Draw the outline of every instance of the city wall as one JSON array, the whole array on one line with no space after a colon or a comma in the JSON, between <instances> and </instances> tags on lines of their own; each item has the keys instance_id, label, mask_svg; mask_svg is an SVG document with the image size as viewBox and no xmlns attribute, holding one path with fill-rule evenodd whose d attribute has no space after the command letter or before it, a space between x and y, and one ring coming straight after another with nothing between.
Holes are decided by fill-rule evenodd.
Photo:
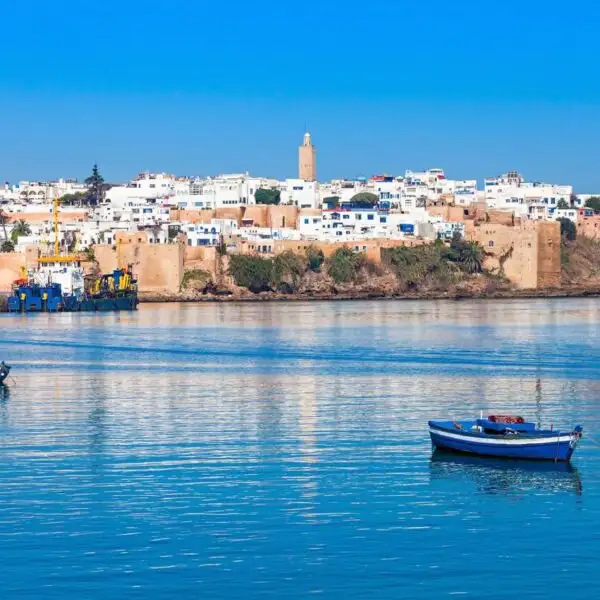
<instances>
[{"instance_id":1,"label":"city wall","mask_svg":"<svg viewBox=\"0 0 600 600\"><path fill-rule=\"evenodd\" d=\"M138 282L138 287L141 292L154 292L175 293L179 291L184 269L185 246L181 243L169 244L149 244L145 239L145 234L121 234L116 237L120 242L119 247L105 244L96 244L93 248L98 267L103 274L116 269L120 261L120 266L131 265Z\"/></svg>"},{"instance_id":2,"label":"city wall","mask_svg":"<svg viewBox=\"0 0 600 600\"><path fill-rule=\"evenodd\" d=\"M486 222L477 223L472 221L466 223L466 238L480 243L486 253L485 266L492 271L505 276L519 288L528 289L559 287L561 276L560 247L560 225L554 222L524 221L515 226Z\"/></svg>"}]
</instances>

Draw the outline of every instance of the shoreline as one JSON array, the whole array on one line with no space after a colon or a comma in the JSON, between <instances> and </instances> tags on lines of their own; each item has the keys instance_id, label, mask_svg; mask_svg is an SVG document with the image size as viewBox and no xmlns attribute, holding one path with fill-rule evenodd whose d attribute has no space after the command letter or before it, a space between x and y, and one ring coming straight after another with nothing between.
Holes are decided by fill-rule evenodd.
<instances>
[{"instance_id":1,"label":"shoreline","mask_svg":"<svg viewBox=\"0 0 600 600\"><path fill-rule=\"evenodd\" d=\"M600 297L600 287L593 288L561 288L538 290L500 290L492 292L469 292L463 290L455 293L449 292L421 292L390 294L381 292L348 292L320 294L297 294L289 295L270 292L265 292L254 295L219 295L203 294L193 295L187 294L139 293L139 303L149 304L160 303L223 303L304 302L333 301L331 302L369 300L449 300L458 301L462 300L535 299Z\"/></svg>"}]
</instances>

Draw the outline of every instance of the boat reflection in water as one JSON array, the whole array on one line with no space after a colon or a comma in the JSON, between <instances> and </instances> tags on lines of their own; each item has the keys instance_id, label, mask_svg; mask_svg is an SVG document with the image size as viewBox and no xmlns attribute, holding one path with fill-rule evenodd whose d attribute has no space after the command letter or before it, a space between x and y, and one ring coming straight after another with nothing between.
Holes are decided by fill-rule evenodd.
<instances>
[{"instance_id":1,"label":"boat reflection in water","mask_svg":"<svg viewBox=\"0 0 600 600\"><path fill-rule=\"evenodd\" d=\"M500 459L471 456L436 450L431 456L430 473L432 479L451 478L455 480L468 479L474 482L480 492L494 495L523 492L551 493L560 492L572 492L578 495L583 494L583 486L577 469L568 462L553 462Z\"/></svg>"}]
</instances>

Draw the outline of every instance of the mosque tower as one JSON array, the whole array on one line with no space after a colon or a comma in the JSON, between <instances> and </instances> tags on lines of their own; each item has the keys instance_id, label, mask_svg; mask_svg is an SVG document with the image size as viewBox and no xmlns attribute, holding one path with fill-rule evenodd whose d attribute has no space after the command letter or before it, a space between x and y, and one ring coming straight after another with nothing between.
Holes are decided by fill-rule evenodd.
<instances>
[{"instance_id":1,"label":"mosque tower","mask_svg":"<svg viewBox=\"0 0 600 600\"><path fill-rule=\"evenodd\" d=\"M316 181L316 149L312 144L310 133L307 132L304 136L303 144L299 148L299 179L310 181Z\"/></svg>"}]
</instances>

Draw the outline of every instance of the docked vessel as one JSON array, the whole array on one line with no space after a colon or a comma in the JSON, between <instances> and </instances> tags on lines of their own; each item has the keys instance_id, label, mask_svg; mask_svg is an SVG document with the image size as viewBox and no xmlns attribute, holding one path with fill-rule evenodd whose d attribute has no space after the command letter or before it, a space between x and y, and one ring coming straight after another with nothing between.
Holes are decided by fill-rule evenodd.
<instances>
[{"instance_id":1,"label":"docked vessel","mask_svg":"<svg viewBox=\"0 0 600 600\"><path fill-rule=\"evenodd\" d=\"M440 449L480 456L534 460L570 461L582 434L582 426L576 426L572 431L566 431L537 429L534 423L527 422L520 416L490 416L486 419L482 418L470 421L429 421L429 431L433 445Z\"/></svg>"},{"instance_id":2,"label":"docked vessel","mask_svg":"<svg viewBox=\"0 0 600 600\"><path fill-rule=\"evenodd\" d=\"M39 257L36 268L28 270L23 266L21 277L13 283L12 292L8 299L8 311L20 313L41 312L59 312L133 310L137 309L138 304L137 283L133 276L130 268L118 268L107 274L96 276L91 275L86 277L78 255L64 255L60 253L58 230L58 201L54 202L54 228L55 238L53 255ZM116 261L120 262L119 252Z\"/></svg>"}]
</instances>

